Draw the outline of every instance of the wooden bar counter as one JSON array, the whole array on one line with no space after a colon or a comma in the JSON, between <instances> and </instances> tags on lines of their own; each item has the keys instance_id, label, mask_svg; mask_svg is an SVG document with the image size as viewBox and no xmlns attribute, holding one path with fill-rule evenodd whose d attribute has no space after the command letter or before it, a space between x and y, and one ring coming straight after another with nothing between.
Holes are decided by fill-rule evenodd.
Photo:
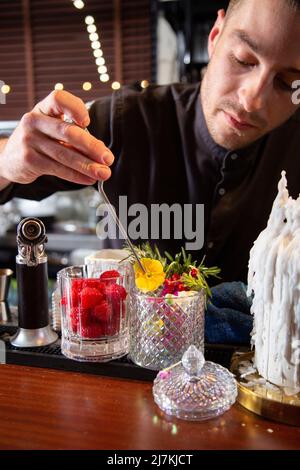
<instances>
[{"instance_id":1,"label":"wooden bar counter","mask_svg":"<svg viewBox=\"0 0 300 470\"><path fill-rule=\"evenodd\" d=\"M213 420L201 422L188 422L168 417L161 412L155 404L152 397L152 383L38 368L10 365L0 365L0 449L132 449L136 450L149 449L163 450L172 449L190 450L203 449L300 449L300 428L280 424L263 419L247 411L237 404L221 417Z\"/></svg>"}]
</instances>

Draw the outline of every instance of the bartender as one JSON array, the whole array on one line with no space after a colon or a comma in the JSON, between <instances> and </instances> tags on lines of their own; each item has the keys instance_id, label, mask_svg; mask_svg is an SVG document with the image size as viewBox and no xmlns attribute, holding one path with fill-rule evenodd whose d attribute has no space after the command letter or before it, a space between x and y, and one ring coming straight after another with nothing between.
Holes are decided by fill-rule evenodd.
<instances>
[{"instance_id":1,"label":"bartender","mask_svg":"<svg viewBox=\"0 0 300 470\"><path fill-rule=\"evenodd\" d=\"M222 270L222 280L245 280L250 248L260 232L266 225L276 193L281 171L286 169L290 194L295 197L300 193L300 122L297 95L292 83L300 78L300 0L231 0L227 12L220 10L209 36L208 46L210 61L201 84L183 85L151 86L144 91L137 86L124 87L109 97L95 101L88 112L83 102L66 91L54 91L23 116L18 126L3 147L0 157L0 202L3 203L16 196L30 199L41 199L57 191L74 189L95 184L98 179L105 180L105 189L112 202L117 206L120 194L128 196L128 204L141 203L148 207L152 204L205 204L205 243L202 250L192 255L199 260L206 254L205 264L219 266ZM163 249L176 253L185 240L162 240L157 244ZM62 121L63 114L72 119L78 126ZM88 125L90 135L83 130Z\"/></svg>"}]
</instances>

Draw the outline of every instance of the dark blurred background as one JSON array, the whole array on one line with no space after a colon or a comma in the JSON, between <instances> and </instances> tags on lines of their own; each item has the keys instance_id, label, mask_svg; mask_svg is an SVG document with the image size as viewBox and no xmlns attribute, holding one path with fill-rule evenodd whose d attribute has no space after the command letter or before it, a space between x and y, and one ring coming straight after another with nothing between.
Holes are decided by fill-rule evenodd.
<instances>
[{"instance_id":1,"label":"dark blurred background","mask_svg":"<svg viewBox=\"0 0 300 470\"><path fill-rule=\"evenodd\" d=\"M139 81L144 86L151 82L158 83L168 83L172 81L198 81L203 66L207 63L207 37L219 8L227 8L227 0L74 0L0 0L0 80L5 83L6 105L0 107L0 121L17 120L38 101L44 97L55 87L62 87L88 101L112 92L112 87Z\"/></svg>"}]
</instances>

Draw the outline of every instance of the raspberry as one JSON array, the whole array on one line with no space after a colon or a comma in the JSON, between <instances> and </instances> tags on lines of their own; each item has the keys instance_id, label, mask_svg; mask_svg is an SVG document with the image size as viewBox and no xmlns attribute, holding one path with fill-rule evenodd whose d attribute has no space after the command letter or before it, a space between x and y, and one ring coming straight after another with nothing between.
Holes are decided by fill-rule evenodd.
<instances>
[{"instance_id":1,"label":"raspberry","mask_svg":"<svg viewBox=\"0 0 300 470\"><path fill-rule=\"evenodd\" d=\"M81 335L83 338L87 338L94 339L103 336L104 332L104 330L101 324L97 323L92 323L89 325L81 328Z\"/></svg>"},{"instance_id":2,"label":"raspberry","mask_svg":"<svg viewBox=\"0 0 300 470\"><path fill-rule=\"evenodd\" d=\"M79 301L79 291L78 291L74 289L74 291L72 288L71 293L71 306L74 307L78 307Z\"/></svg>"},{"instance_id":3,"label":"raspberry","mask_svg":"<svg viewBox=\"0 0 300 470\"><path fill-rule=\"evenodd\" d=\"M175 273L175 275L174 273L171 279L173 280L171 281L178 281L179 280L181 276L179 274Z\"/></svg>"},{"instance_id":4,"label":"raspberry","mask_svg":"<svg viewBox=\"0 0 300 470\"><path fill-rule=\"evenodd\" d=\"M110 321L112 316L112 307L107 301L103 300L99 303L99 304L95 306L92 312L92 317L94 321L101 321L106 323Z\"/></svg>"},{"instance_id":5,"label":"raspberry","mask_svg":"<svg viewBox=\"0 0 300 470\"><path fill-rule=\"evenodd\" d=\"M95 288L101 291L103 288L103 284L99 279L93 278L88 278L83 280L82 288L89 287Z\"/></svg>"},{"instance_id":6,"label":"raspberry","mask_svg":"<svg viewBox=\"0 0 300 470\"><path fill-rule=\"evenodd\" d=\"M70 310L70 318L71 330L75 333L77 333L80 328L80 324L82 326L87 326L90 320L89 315L89 310L76 307Z\"/></svg>"},{"instance_id":7,"label":"raspberry","mask_svg":"<svg viewBox=\"0 0 300 470\"><path fill-rule=\"evenodd\" d=\"M81 302L81 307L84 308L92 308L96 306L103 298L103 294L97 289L93 287L85 287L80 293L79 297Z\"/></svg>"},{"instance_id":8,"label":"raspberry","mask_svg":"<svg viewBox=\"0 0 300 470\"><path fill-rule=\"evenodd\" d=\"M120 276L119 272L115 270L110 270L103 272L100 276L100 280L103 281L104 281L110 284L114 284L117 282L117 278L121 277Z\"/></svg>"},{"instance_id":9,"label":"raspberry","mask_svg":"<svg viewBox=\"0 0 300 470\"><path fill-rule=\"evenodd\" d=\"M83 286L83 281L84 283L83 279L72 279L71 284L72 290L76 290L79 291L81 290Z\"/></svg>"},{"instance_id":10,"label":"raspberry","mask_svg":"<svg viewBox=\"0 0 300 470\"><path fill-rule=\"evenodd\" d=\"M127 295L127 293L124 287L118 284L112 284L106 287L105 294L107 298L110 297L112 301L117 300L125 300Z\"/></svg>"},{"instance_id":11,"label":"raspberry","mask_svg":"<svg viewBox=\"0 0 300 470\"><path fill-rule=\"evenodd\" d=\"M110 283L100 281L99 279L98 281L97 288L105 297L105 291L107 287L109 284Z\"/></svg>"}]
</instances>

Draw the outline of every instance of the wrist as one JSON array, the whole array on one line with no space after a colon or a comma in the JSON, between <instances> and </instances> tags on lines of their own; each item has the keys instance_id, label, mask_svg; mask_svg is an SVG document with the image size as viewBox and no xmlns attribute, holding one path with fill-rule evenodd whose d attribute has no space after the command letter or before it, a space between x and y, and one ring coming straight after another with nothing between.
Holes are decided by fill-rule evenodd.
<instances>
[{"instance_id":1,"label":"wrist","mask_svg":"<svg viewBox=\"0 0 300 470\"><path fill-rule=\"evenodd\" d=\"M0 138L0 190L2 190L4 189L11 184L11 181L10 181L5 178L1 176L1 153L5 146L8 139L6 138Z\"/></svg>"},{"instance_id":2,"label":"wrist","mask_svg":"<svg viewBox=\"0 0 300 470\"><path fill-rule=\"evenodd\" d=\"M4 178L0 176L0 191L4 189L11 184L11 181L7 180Z\"/></svg>"}]
</instances>

